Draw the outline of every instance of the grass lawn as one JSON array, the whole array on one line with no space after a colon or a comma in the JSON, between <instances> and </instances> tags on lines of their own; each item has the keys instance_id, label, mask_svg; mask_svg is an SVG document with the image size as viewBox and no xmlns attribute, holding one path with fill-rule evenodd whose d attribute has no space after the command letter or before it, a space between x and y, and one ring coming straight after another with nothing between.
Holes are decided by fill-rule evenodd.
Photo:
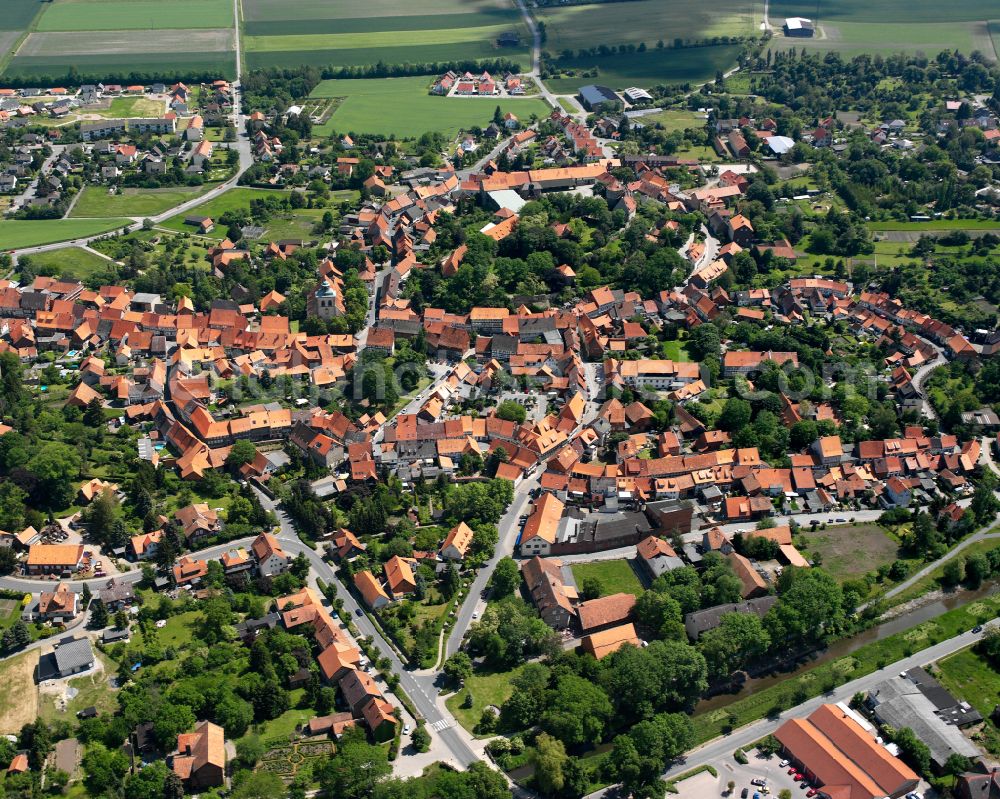
<instances>
[{"instance_id":1,"label":"grass lawn","mask_svg":"<svg viewBox=\"0 0 1000 799\"><path fill-rule=\"evenodd\" d=\"M446 706L464 728L471 732L478 723L485 708L491 705L499 707L514 693L511 682L519 673L522 667L506 672L477 672L467 680L464 687L446 699ZM473 704L471 708L462 707L467 693L472 694Z\"/></svg>"},{"instance_id":2,"label":"grass lawn","mask_svg":"<svg viewBox=\"0 0 1000 799\"><path fill-rule=\"evenodd\" d=\"M166 625L158 630L159 641L165 647L181 648L188 645L192 639L192 626L200 615L200 611L190 611L169 617L166 621Z\"/></svg>"},{"instance_id":3,"label":"grass lawn","mask_svg":"<svg viewBox=\"0 0 1000 799\"><path fill-rule=\"evenodd\" d=\"M86 186L73 208L71 218L94 217L104 218L127 214L131 216L153 216L208 192L218 184L207 184L196 187L174 187L157 189L125 188L114 194L109 194L105 188L97 186Z\"/></svg>"},{"instance_id":4,"label":"grass lawn","mask_svg":"<svg viewBox=\"0 0 1000 799\"><path fill-rule=\"evenodd\" d=\"M113 713L117 708L115 692L109 685L109 678L117 672L117 665L107 656L95 649L96 656L103 665L102 671L70 679L67 684L78 692L67 704L65 711L56 706L56 696L49 694L41 694L40 699L39 716L50 723L60 720L74 720L77 712L91 706L96 707L99 713Z\"/></svg>"},{"instance_id":5,"label":"grass lawn","mask_svg":"<svg viewBox=\"0 0 1000 799\"><path fill-rule=\"evenodd\" d=\"M899 605L914 599L929 591L938 587L943 574L944 566L942 565L920 580L916 582L905 591L893 597L890 601L891 606ZM981 540L970 545L961 551L957 556L962 561L975 554L982 554L1000 546L995 540ZM997 532L997 527L990 531Z\"/></svg>"},{"instance_id":6,"label":"grass lawn","mask_svg":"<svg viewBox=\"0 0 1000 799\"><path fill-rule=\"evenodd\" d=\"M233 26L233 4L227 0L170 0L170 13L165 15L162 3L157 0L69 0L48 5L38 23L38 31L140 30L153 30L175 28L217 28Z\"/></svg>"},{"instance_id":7,"label":"grass lawn","mask_svg":"<svg viewBox=\"0 0 1000 799\"><path fill-rule=\"evenodd\" d=\"M248 209L251 200L270 196L279 197L287 197L290 193L282 190L260 189L239 187L231 189L216 197L183 213L169 218L158 226L179 232L193 233L195 229L191 226L184 224L184 218L193 215L204 215L216 220L227 211L234 210ZM207 236L219 240L225 237L225 229L218 227Z\"/></svg>"},{"instance_id":8,"label":"grass lawn","mask_svg":"<svg viewBox=\"0 0 1000 799\"><path fill-rule=\"evenodd\" d=\"M966 700L987 719L1000 701L1000 674L982 657L971 648L967 648L938 662L937 666L942 684L957 697Z\"/></svg>"},{"instance_id":9,"label":"grass lawn","mask_svg":"<svg viewBox=\"0 0 1000 799\"><path fill-rule=\"evenodd\" d=\"M96 110L88 109L86 112L109 118L131 118L160 117L165 113L166 103L161 100L154 100L141 96L112 98L109 108Z\"/></svg>"},{"instance_id":10,"label":"grass lawn","mask_svg":"<svg viewBox=\"0 0 1000 799\"><path fill-rule=\"evenodd\" d=\"M619 593L629 593L637 595L642 592L642 586L629 561L623 559L571 564L571 569L578 588L582 590L585 580L596 578L601 584L603 596Z\"/></svg>"},{"instance_id":11,"label":"grass lawn","mask_svg":"<svg viewBox=\"0 0 1000 799\"><path fill-rule=\"evenodd\" d=\"M256 724L252 726L245 737L257 734L264 743L287 743L295 732L297 727L315 716L317 712L312 708L296 708L301 700L305 689L298 688L289 691L290 709L274 719L261 724Z\"/></svg>"},{"instance_id":12,"label":"grass lawn","mask_svg":"<svg viewBox=\"0 0 1000 799\"><path fill-rule=\"evenodd\" d=\"M810 558L819 555L822 560L822 567L840 581L856 578L896 559L899 546L882 528L875 524L858 524L854 525L831 526L824 530L817 529L814 533L803 527L801 532L807 540L806 557ZM858 558L858 552L864 552L865 558Z\"/></svg>"},{"instance_id":13,"label":"grass lawn","mask_svg":"<svg viewBox=\"0 0 1000 799\"><path fill-rule=\"evenodd\" d=\"M131 220L120 218L95 218L91 219L46 220L8 220L0 221L0 250L19 249L102 234L121 228L129 224Z\"/></svg>"},{"instance_id":14,"label":"grass lawn","mask_svg":"<svg viewBox=\"0 0 1000 799\"><path fill-rule=\"evenodd\" d=\"M685 345L678 340L662 342L662 357L665 359L682 362L688 362L690 359Z\"/></svg>"},{"instance_id":15,"label":"grass lawn","mask_svg":"<svg viewBox=\"0 0 1000 799\"><path fill-rule=\"evenodd\" d=\"M451 98L428 95L429 81L427 77L385 79L326 80L320 83L310 95L314 98L344 98L326 123L314 129L316 135L329 135L335 132L370 133L415 138L429 131L439 131L450 137L474 126L486 127L490 121L498 104L503 112L512 112L525 122L533 114L542 117L550 112L549 106L541 99ZM387 116L385 108L393 108L393 114Z\"/></svg>"},{"instance_id":16,"label":"grass lawn","mask_svg":"<svg viewBox=\"0 0 1000 799\"><path fill-rule=\"evenodd\" d=\"M667 132L682 131L690 128L701 129L705 127L706 121L703 115L699 115L693 112L682 110L664 110L651 114L647 114L637 117L637 121L647 126L662 125Z\"/></svg>"},{"instance_id":17,"label":"grass lawn","mask_svg":"<svg viewBox=\"0 0 1000 799\"><path fill-rule=\"evenodd\" d=\"M67 247L38 253L30 256L33 268L37 273L50 274L62 278L68 278L84 280L94 273L104 271L113 266L111 262L87 250L77 247Z\"/></svg>"},{"instance_id":18,"label":"grass lawn","mask_svg":"<svg viewBox=\"0 0 1000 799\"><path fill-rule=\"evenodd\" d=\"M869 674L894 662L970 629L974 626L995 617L1000 609L1000 596L991 596L947 612L934 619L860 648L848 656L823 664L794 677L790 677L777 684L741 698L734 697L731 704L693 716L696 743L702 743L723 734L729 725L735 729L774 713L790 708L840 685Z\"/></svg>"},{"instance_id":19,"label":"grass lawn","mask_svg":"<svg viewBox=\"0 0 1000 799\"><path fill-rule=\"evenodd\" d=\"M4 660L0 664L0 734L18 734L22 726L36 719L38 705L38 692L34 680L34 671L39 659L39 650L32 650Z\"/></svg>"}]
</instances>

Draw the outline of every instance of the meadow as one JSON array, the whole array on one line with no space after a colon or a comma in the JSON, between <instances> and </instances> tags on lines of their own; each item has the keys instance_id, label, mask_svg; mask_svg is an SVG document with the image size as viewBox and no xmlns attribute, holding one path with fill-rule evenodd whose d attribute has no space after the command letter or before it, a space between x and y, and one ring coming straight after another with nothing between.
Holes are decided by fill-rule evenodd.
<instances>
[{"instance_id":1,"label":"meadow","mask_svg":"<svg viewBox=\"0 0 1000 799\"><path fill-rule=\"evenodd\" d=\"M320 134L336 132L370 133L403 137L417 137L428 131L440 131L449 137L457 135L460 130L489 124L497 105L504 112L510 111L525 121L533 113L540 117L549 113L549 106L539 99L447 98L427 94L429 79L425 77L371 80L329 80L321 82L310 95L314 98L344 98L326 124L315 131ZM386 115L386 109L392 109L392 115Z\"/></svg>"},{"instance_id":2,"label":"meadow","mask_svg":"<svg viewBox=\"0 0 1000 799\"><path fill-rule=\"evenodd\" d=\"M67 247L41 252L30 256L33 271L38 274L68 279L85 280L95 273L107 271L113 264L95 253L79 247Z\"/></svg>"},{"instance_id":3,"label":"meadow","mask_svg":"<svg viewBox=\"0 0 1000 799\"><path fill-rule=\"evenodd\" d=\"M97 235L121 228L129 224L131 220L120 218L96 219L38 220L8 220L0 221L0 250L20 249Z\"/></svg>"},{"instance_id":4,"label":"meadow","mask_svg":"<svg viewBox=\"0 0 1000 799\"><path fill-rule=\"evenodd\" d=\"M646 86L674 83L697 83L713 80L717 72L732 67L735 63L739 48L736 44L675 49L671 48L655 49L619 56L588 56L580 58L560 59L552 65L553 69L576 70L576 76L554 77L544 81L551 91L562 94L575 93L583 84L598 83L619 90L633 85ZM599 71L596 77L583 77L581 72L595 68Z\"/></svg>"},{"instance_id":5,"label":"meadow","mask_svg":"<svg viewBox=\"0 0 1000 799\"><path fill-rule=\"evenodd\" d=\"M97 109L87 108L86 113L109 118L136 118L162 116L166 110L166 103L162 100L154 100L139 96L117 97L112 99L107 109Z\"/></svg>"},{"instance_id":6,"label":"meadow","mask_svg":"<svg viewBox=\"0 0 1000 799\"><path fill-rule=\"evenodd\" d=\"M164 4L158 0L59 0L48 5L38 22L37 31L155 30L175 27L180 23L186 28L220 28L233 26L233 4L227 0L170 0L169 13L165 13Z\"/></svg>"},{"instance_id":7,"label":"meadow","mask_svg":"<svg viewBox=\"0 0 1000 799\"><path fill-rule=\"evenodd\" d=\"M504 0L437 0L420 6L419 13L406 13L412 10L384 0L362 4L303 0L290 4L273 0L246 0L243 8L246 62L251 67L288 66L302 64L346 66L476 60L504 57L520 59L527 65L529 36L515 7ZM504 32L517 32L521 40L520 46L499 48L496 39Z\"/></svg>"},{"instance_id":8,"label":"meadow","mask_svg":"<svg viewBox=\"0 0 1000 799\"><path fill-rule=\"evenodd\" d=\"M113 195L109 194L106 188L98 186L86 186L72 209L71 218L93 217L102 218L114 217L127 214L131 216L153 216L197 197L214 188L216 184L208 184L198 187L175 187L158 189L126 188Z\"/></svg>"}]
</instances>

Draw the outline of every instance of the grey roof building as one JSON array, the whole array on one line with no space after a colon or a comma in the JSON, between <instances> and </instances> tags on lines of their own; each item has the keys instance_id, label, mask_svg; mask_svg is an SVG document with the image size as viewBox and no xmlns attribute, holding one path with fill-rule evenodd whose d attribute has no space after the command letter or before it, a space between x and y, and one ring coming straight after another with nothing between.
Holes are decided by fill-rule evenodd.
<instances>
[{"instance_id":1,"label":"grey roof building","mask_svg":"<svg viewBox=\"0 0 1000 799\"><path fill-rule=\"evenodd\" d=\"M38 682L69 676L86 670L94 666L95 658L89 639L84 638L68 640L59 644L55 651L40 658L38 669Z\"/></svg>"},{"instance_id":2,"label":"grey roof building","mask_svg":"<svg viewBox=\"0 0 1000 799\"><path fill-rule=\"evenodd\" d=\"M938 768L942 767L953 753L972 758L980 756L977 747L961 733L958 727L982 720L980 715L965 703L960 703L922 669L913 669L904 676L897 676L878 684L870 691L866 702L878 721L896 729L909 728L930 750L932 760Z\"/></svg>"},{"instance_id":3,"label":"grey roof building","mask_svg":"<svg viewBox=\"0 0 1000 799\"><path fill-rule=\"evenodd\" d=\"M726 604L692 612L685 615L684 620L685 629L689 637L695 641L704 633L719 626L722 616L728 613L752 613L762 618L777 601L777 597L773 595L768 595L742 602Z\"/></svg>"}]
</instances>

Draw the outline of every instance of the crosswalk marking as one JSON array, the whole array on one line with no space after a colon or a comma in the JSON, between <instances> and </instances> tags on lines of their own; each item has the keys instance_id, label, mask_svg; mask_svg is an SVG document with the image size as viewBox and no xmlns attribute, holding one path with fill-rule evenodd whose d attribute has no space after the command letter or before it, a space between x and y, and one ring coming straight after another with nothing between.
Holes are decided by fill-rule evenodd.
<instances>
[{"instance_id":1,"label":"crosswalk marking","mask_svg":"<svg viewBox=\"0 0 1000 799\"><path fill-rule=\"evenodd\" d=\"M430 726L432 730L439 731L455 726L455 721L452 719L445 719L443 718L431 724Z\"/></svg>"}]
</instances>

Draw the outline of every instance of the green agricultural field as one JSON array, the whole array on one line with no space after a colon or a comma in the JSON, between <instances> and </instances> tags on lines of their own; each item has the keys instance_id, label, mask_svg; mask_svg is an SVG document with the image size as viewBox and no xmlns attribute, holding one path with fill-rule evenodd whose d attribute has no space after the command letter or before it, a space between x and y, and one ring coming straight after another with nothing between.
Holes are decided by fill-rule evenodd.
<instances>
[{"instance_id":1,"label":"green agricultural field","mask_svg":"<svg viewBox=\"0 0 1000 799\"><path fill-rule=\"evenodd\" d=\"M967 53L977 50L993 55L993 44L985 21L975 22L923 23L882 23L835 21L821 23L819 36L811 39L776 37L771 41L771 48L775 50L794 48L839 53L846 58L865 53L893 54L898 53L922 53L932 56L943 50L958 50Z\"/></svg>"},{"instance_id":2,"label":"green agricultural field","mask_svg":"<svg viewBox=\"0 0 1000 799\"><path fill-rule=\"evenodd\" d=\"M59 0L47 6L38 23L37 30L45 31L154 30L182 26L186 28L220 28L233 26L233 4L228 0L171 0L168 11L160 0Z\"/></svg>"},{"instance_id":3,"label":"green agricultural field","mask_svg":"<svg viewBox=\"0 0 1000 799\"><path fill-rule=\"evenodd\" d=\"M596 579L600 582L603 596L619 593L627 593L638 595L642 590L642 586L632 566L628 560L609 560L572 564L571 569L578 589L582 590L585 582L590 579Z\"/></svg>"},{"instance_id":4,"label":"green agricultural field","mask_svg":"<svg viewBox=\"0 0 1000 799\"><path fill-rule=\"evenodd\" d=\"M23 30L28 28L42 7L39 0L3 0L2 6L3 12L0 16L0 30Z\"/></svg>"},{"instance_id":5,"label":"green agricultural field","mask_svg":"<svg viewBox=\"0 0 1000 799\"><path fill-rule=\"evenodd\" d=\"M549 114L549 106L540 99L447 98L428 95L428 77L370 80L330 80L321 82L310 95L315 98L344 98L325 125L315 130L319 135L335 132L373 133L403 137L417 137L428 131L440 131L448 136L455 136L460 130L488 124L498 104L503 112L509 111L526 121L532 113L540 117ZM390 116L385 113L388 107L394 111Z\"/></svg>"},{"instance_id":6,"label":"green agricultural field","mask_svg":"<svg viewBox=\"0 0 1000 799\"><path fill-rule=\"evenodd\" d=\"M560 60L553 65L553 69L576 70L578 75L547 79L546 84L552 92L562 94L575 94L582 85L597 83L620 89L635 85L643 86L674 83L697 83L713 80L718 71L724 71L735 65L739 48L735 44L675 49L669 48L648 50L644 53L610 56L592 56ZM582 77L582 72L597 67L598 77ZM628 4L614 3L616 7Z\"/></svg>"},{"instance_id":7,"label":"green agricultural field","mask_svg":"<svg viewBox=\"0 0 1000 799\"><path fill-rule=\"evenodd\" d=\"M997 5L989 0L959 0L946 6L927 0L886 0L874 3L863 0L826 0L818 5L819 33L812 39L786 39L778 36L772 43L772 48L786 49L790 47L839 52L845 56L866 52L888 53L922 51L931 56L944 49L981 50L991 58L995 56L987 20L998 18ZM798 0L776 0L770 4L769 13L772 24L780 24L782 17L793 16L817 17L817 5L804 5Z\"/></svg>"},{"instance_id":8,"label":"green agricultural field","mask_svg":"<svg viewBox=\"0 0 1000 799\"><path fill-rule=\"evenodd\" d=\"M71 212L71 218L96 217L113 217L127 214L134 217L156 215L184 202L189 201L211 190L216 185L208 184L198 187L177 187L157 189L126 188L111 196L104 187L86 186Z\"/></svg>"},{"instance_id":9,"label":"green agricultural field","mask_svg":"<svg viewBox=\"0 0 1000 799\"><path fill-rule=\"evenodd\" d=\"M285 0L243 0L243 16L246 21L270 21L336 19L373 19L400 16L404 7L396 0L367 0L363 4L349 0L296 0L292 4ZM425 0L419 4L420 15L450 15L468 13L490 13L497 10L511 8L502 0Z\"/></svg>"},{"instance_id":10,"label":"green agricultural field","mask_svg":"<svg viewBox=\"0 0 1000 799\"><path fill-rule=\"evenodd\" d=\"M36 220L8 220L0 221L0 250L20 249L97 235L121 228L129 224L131 220L120 218L100 219Z\"/></svg>"},{"instance_id":11,"label":"green agricultural field","mask_svg":"<svg viewBox=\"0 0 1000 799\"><path fill-rule=\"evenodd\" d=\"M390 45L398 34L388 33L385 39L388 46L373 48L351 48L336 50L323 49L317 50L245 51L244 58L249 68L260 69L273 67L286 68L302 65L325 67L369 66L381 62L388 64L426 64L428 69L438 62L457 61L479 61L503 57L514 60L522 70L528 67L529 59L527 47L497 49L490 42L480 41L457 42L453 44L396 46Z\"/></svg>"},{"instance_id":12,"label":"green agricultural field","mask_svg":"<svg viewBox=\"0 0 1000 799\"><path fill-rule=\"evenodd\" d=\"M757 15L761 14L761 7L736 0L724 0L720 3L710 4L688 0L667 3L660 0L632 0L631 2L554 6L536 9L535 16L545 24L547 50L557 56L567 49L575 51L602 46L645 43L648 48L654 48L659 40L669 44L678 38L692 42L719 36L741 36L753 33L750 9L755 7ZM697 60L698 54L689 54L690 59Z\"/></svg>"},{"instance_id":13,"label":"green agricultural field","mask_svg":"<svg viewBox=\"0 0 1000 799\"><path fill-rule=\"evenodd\" d=\"M235 74L234 33L232 28L210 29L173 29L158 30L147 35L140 35L130 30L68 31L33 32L26 37L4 72L5 76L44 81L61 81L70 79L68 75L71 66L76 70L74 80L79 80L86 76L106 78L110 75L136 72L169 74L207 72L231 79Z\"/></svg>"},{"instance_id":14,"label":"green agricultural field","mask_svg":"<svg viewBox=\"0 0 1000 799\"><path fill-rule=\"evenodd\" d=\"M314 50L334 50L367 49L373 52L373 62L378 60L377 53L388 42L385 31L350 33L317 33L294 35L275 35L246 37L245 48L251 52ZM469 42L480 42L487 44L510 27L501 25L478 28L442 28L394 31L390 41L394 47L450 45Z\"/></svg>"},{"instance_id":15,"label":"green agricultural field","mask_svg":"<svg viewBox=\"0 0 1000 799\"><path fill-rule=\"evenodd\" d=\"M112 262L88 250L77 247L67 247L38 253L30 256L32 269L35 273L70 279L85 280L95 273L104 271L113 266Z\"/></svg>"},{"instance_id":16,"label":"green agricultural field","mask_svg":"<svg viewBox=\"0 0 1000 799\"><path fill-rule=\"evenodd\" d=\"M72 55L72 66L76 69L75 80L106 78L110 75L126 75L135 72L172 76L181 73L210 73L231 81L235 76L235 58L232 52L177 51L169 53L124 53L97 55ZM70 65L66 55L24 56L18 55L12 59L2 76L45 82L67 82Z\"/></svg>"},{"instance_id":17,"label":"green agricultural field","mask_svg":"<svg viewBox=\"0 0 1000 799\"><path fill-rule=\"evenodd\" d=\"M445 61L483 60L505 57L528 63L530 35L514 5L506 0L435 0L413 8L386 0L360 4L339 0L302 0L289 4L281 0L246 0L243 5L244 47L246 61L249 67L276 67L300 65L364 66L379 63L427 64ZM496 39L504 32L517 32L522 43L518 47L498 48Z\"/></svg>"}]
</instances>

